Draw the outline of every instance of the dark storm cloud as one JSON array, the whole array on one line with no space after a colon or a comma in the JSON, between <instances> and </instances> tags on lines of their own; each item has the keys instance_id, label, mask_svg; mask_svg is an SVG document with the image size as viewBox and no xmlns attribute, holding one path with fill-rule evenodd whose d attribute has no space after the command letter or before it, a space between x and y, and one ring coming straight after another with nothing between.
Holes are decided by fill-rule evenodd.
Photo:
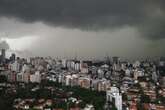
<instances>
[{"instance_id":1,"label":"dark storm cloud","mask_svg":"<svg viewBox=\"0 0 165 110\"><path fill-rule=\"evenodd\" d=\"M144 37L145 36L154 40L164 39L165 37L165 19L161 20L163 19L156 19L158 20L149 21L140 26L139 29L142 33Z\"/></svg>"},{"instance_id":2,"label":"dark storm cloud","mask_svg":"<svg viewBox=\"0 0 165 110\"><path fill-rule=\"evenodd\" d=\"M165 22L163 19L165 19L165 8L164 10L165 0L0 0L0 16L10 17L14 17L24 21L25 22L32 22L41 21L45 23L50 25L77 28L88 30L92 30L96 29L96 30L108 28L119 28L125 25L136 26L142 34L142 36L147 37L153 39L157 39L164 38L165 30L164 26Z\"/></svg>"}]
</instances>

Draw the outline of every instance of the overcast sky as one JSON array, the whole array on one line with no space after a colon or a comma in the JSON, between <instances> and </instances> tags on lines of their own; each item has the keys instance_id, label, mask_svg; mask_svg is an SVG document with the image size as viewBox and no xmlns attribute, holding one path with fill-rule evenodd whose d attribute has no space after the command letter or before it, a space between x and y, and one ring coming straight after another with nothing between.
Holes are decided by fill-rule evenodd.
<instances>
[{"instance_id":1,"label":"overcast sky","mask_svg":"<svg viewBox=\"0 0 165 110\"><path fill-rule=\"evenodd\" d=\"M16 51L16 52L25 56L29 56L33 55L38 56L69 56L92 57L102 57L106 55L115 56L134 57L157 56L165 56L165 11L165 0L0 0L0 48L4 48Z\"/></svg>"}]
</instances>

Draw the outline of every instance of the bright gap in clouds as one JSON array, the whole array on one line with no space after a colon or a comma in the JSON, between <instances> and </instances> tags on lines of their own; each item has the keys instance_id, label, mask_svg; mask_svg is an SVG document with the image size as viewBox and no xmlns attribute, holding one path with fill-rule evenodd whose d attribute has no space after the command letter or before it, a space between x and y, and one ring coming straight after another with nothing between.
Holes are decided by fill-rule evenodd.
<instances>
[{"instance_id":1,"label":"bright gap in clouds","mask_svg":"<svg viewBox=\"0 0 165 110\"><path fill-rule=\"evenodd\" d=\"M36 36L23 36L25 37L15 38L3 38L0 40L5 41L6 41L10 47L10 50L16 51L14 50L18 51L21 51L29 49L32 44L36 42L34 41L36 41L38 37Z\"/></svg>"}]
</instances>

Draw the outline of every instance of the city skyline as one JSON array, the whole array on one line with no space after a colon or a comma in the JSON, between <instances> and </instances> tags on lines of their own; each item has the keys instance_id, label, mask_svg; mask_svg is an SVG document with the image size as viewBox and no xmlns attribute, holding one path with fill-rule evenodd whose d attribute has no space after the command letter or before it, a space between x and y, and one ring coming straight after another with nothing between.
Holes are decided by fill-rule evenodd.
<instances>
[{"instance_id":1,"label":"city skyline","mask_svg":"<svg viewBox=\"0 0 165 110\"><path fill-rule=\"evenodd\" d=\"M165 0L0 0L0 109L5 110L165 110L165 22Z\"/></svg>"}]
</instances>

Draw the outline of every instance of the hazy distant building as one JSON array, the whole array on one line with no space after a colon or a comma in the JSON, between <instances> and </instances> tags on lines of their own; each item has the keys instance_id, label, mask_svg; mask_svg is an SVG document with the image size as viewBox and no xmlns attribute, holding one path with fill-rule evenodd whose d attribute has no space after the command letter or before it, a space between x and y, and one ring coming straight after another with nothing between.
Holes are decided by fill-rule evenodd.
<instances>
[{"instance_id":1,"label":"hazy distant building","mask_svg":"<svg viewBox=\"0 0 165 110\"><path fill-rule=\"evenodd\" d=\"M156 83L158 80L158 76L156 72L154 71L152 74L152 81L153 79Z\"/></svg>"},{"instance_id":2,"label":"hazy distant building","mask_svg":"<svg viewBox=\"0 0 165 110\"><path fill-rule=\"evenodd\" d=\"M71 69L71 61L69 59L66 64L68 69Z\"/></svg>"},{"instance_id":3,"label":"hazy distant building","mask_svg":"<svg viewBox=\"0 0 165 110\"><path fill-rule=\"evenodd\" d=\"M28 72L30 72L30 68L29 65L25 64L22 66L22 71L23 73Z\"/></svg>"},{"instance_id":4,"label":"hazy distant building","mask_svg":"<svg viewBox=\"0 0 165 110\"><path fill-rule=\"evenodd\" d=\"M80 71L80 63L78 62L76 62L75 66L75 70L78 71Z\"/></svg>"},{"instance_id":5,"label":"hazy distant building","mask_svg":"<svg viewBox=\"0 0 165 110\"><path fill-rule=\"evenodd\" d=\"M16 57L16 56L13 52L12 55L10 57L10 61L13 62L15 61Z\"/></svg>"},{"instance_id":6,"label":"hazy distant building","mask_svg":"<svg viewBox=\"0 0 165 110\"><path fill-rule=\"evenodd\" d=\"M128 69L125 70L125 75L128 76L132 75L131 74L131 71Z\"/></svg>"},{"instance_id":7,"label":"hazy distant building","mask_svg":"<svg viewBox=\"0 0 165 110\"><path fill-rule=\"evenodd\" d=\"M17 73L17 82L23 82L23 73Z\"/></svg>"},{"instance_id":8,"label":"hazy distant building","mask_svg":"<svg viewBox=\"0 0 165 110\"><path fill-rule=\"evenodd\" d=\"M119 57L112 57L113 63L118 64L119 62Z\"/></svg>"},{"instance_id":9,"label":"hazy distant building","mask_svg":"<svg viewBox=\"0 0 165 110\"><path fill-rule=\"evenodd\" d=\"M140 63L141 65L140 61L136 61L133 65L133 67L138 68L136 67L140 67Z\"/></svg>"},{"instance_id":10,"label":"hazy distant building","mask_svg":"<svg viewBox=\"0 0 165 110\"><path fill-rule=\"evenodd\" d=\"M4 49L2 49L1 52L1 63L5 63L6 57L6 52L5 54L6 50Z\"/></svg>"},{"instance_id":11,"label":"hazy distant building","mask_svg":"<svg viewBox=\"0 0 165 110\"><path fill-rule=\"evenodd\" d=\"M72 76L71 82L71 86L77 86L78 84L78 77L79 79L78 75L74 74Z\"/></svg>"},{"instance_id":12,"label":"hazy distant building","mask_svg":"<svg viewBox=\"0 0 165 110\"><path fill-rule=\"evenodd\" d=\"M80 61L80 69L81 73L88 73L89 72L88 68L88 64L87 63L83 63L83 61Z\"/></svg>"},{"instance_id":13,"label":"hazy distant building","mask_svg":"<svg viewBox=\"0 0 165 110\"><path fill-rule=\"evenodd\" d=\"M111 85L110 81L106 80L107 79L103 79L98 82L98 86L97 90L100 91L105 91L109 89Z\"/></svg>"},{"instance_id":14,"label":"hazy distant building","mask_svg":"<svg viewBox=\"0 0 165 110\"><path fill-rule=\"evenodd\" d=\"M136 69L136 71L135 69L133 75L134 73L134 79L138 79L138 77L140 77L144 76L144 72L145 71L141 70Z\"/></svg>"},{"instance_id":15,"label":"hazy distant building","mask_svg":"<svg viewBox=\"0 0 165 110\"><path fill-rule=\"evenodd\" d=\"M8 81L11 82L16 82L16 74L13 70L12 72L10 72L7 76Z\"/></svg>"},{"instance_id":16,"label":"hazy distant building","mask_svg":"<svg viewBox=\"0 0 165 110\"><path fill-rule=\"evenodd\" d=\"M91 82L91 79L87 77L80 77L78 81L79 86L83 88L89 89L91 85L90 86Z\"/></svg>"},{"instance_id":17,"label":"hazy distant building","mask_svg":"<svg viewBox=\"0 0 165 110\"><path fill-rule=\"evenodd\" d=\"M67 60L66 59L62 59L62 65L65 69L67 66Z\"/></svg>"},{"instance_id":18,"label":"hazy distant building","mask_svg":"<svg viewBox=\"0 0 165 110\"><path fill-rule=\"evenodd\" d=\"M23 73L23 82L28 83L29 83L30 79L30 73Z\"/></svg>"},{"instance_id":19,"label":"hazy distant building","mask_svg":"<svg viewBox=\"0 0 165 110\"><path fill-rule=\"evenodd\" d=\"M113 70L118 71L122 70L121 69L121 66L118 64L114 63L112 66Z\"/></svg>"},{"instance_id":20,"label":"hazy distant building","mask_svg":"<svg viewBox=\"0 0 165 110\"><path fill-rule=\"evenodd\" d=\"M71 61L71 69L74 70L75 68L75 61Z\"/></svg>"},{"instance_id":21,"label":"hazy distant building","mask_svg":"<svg viewBox=\"0 0 165 110\"><path fill-rule=\"evenodd\" d=\"M40 83L41 81L41 76L39 71L36 71L35 74L31 74L30 77L30 82L35 83Z\"/></svg>"},{"instance_id":22,"label":"hazy distant building","mask_svg":"<svg viewBox=\"0 0 165 110\"><path fill-rule=\"evenodd\" d=\"M13 62L15 63L10 64L10 67L8 67L12 70L11 71L19 72L20 70L20 63L18 63L18 61Z\"/></svg>"},{"instance_id":23,"label":"hazy distant building","mask_svg":"<svg viewBox=\"0 0 165 110\"><path fill-rule=\"evenodd\" d=\"M102 69L98 69L97 74L98 72L98 78L100 78L100 79L104 77L104 71Z\"/></svg>"},{"instance_id":24,"label":"hazy distant building","mask_svg":"<svg viewBox=\"0 0 165 110\"><path fill-rule=\"evenodd\" d=\"M71 75L66 75L65 80L65 85L67 86L71 85L71 81L72 77Z\"/></svg>"},{"instance_id":25,"label":"hazy distant building","mask_svg":"<svg viewBox=\"0 0 165 110\"><path fill-rule=\"evenodd\" d=\"M159 61L159 66L163 66L162 67L165 65L165 61Z\"/></svg>"}]
</instances>

